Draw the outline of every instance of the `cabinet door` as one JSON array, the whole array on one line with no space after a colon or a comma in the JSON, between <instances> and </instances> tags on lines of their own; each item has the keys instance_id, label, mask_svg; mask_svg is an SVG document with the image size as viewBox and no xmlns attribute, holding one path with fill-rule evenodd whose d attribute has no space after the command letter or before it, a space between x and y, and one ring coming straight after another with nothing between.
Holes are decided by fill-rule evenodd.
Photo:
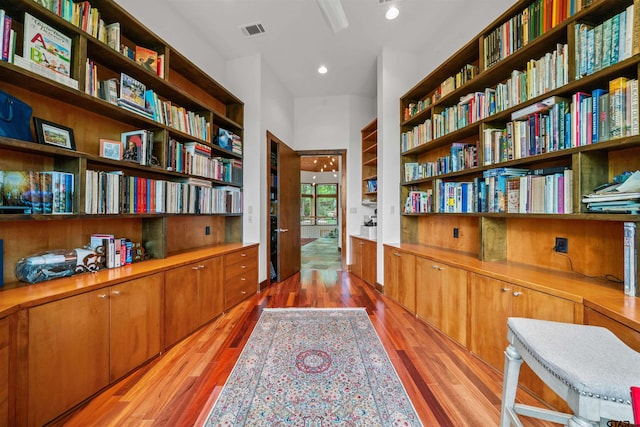
<instances>
[{"instance_id":1,"label":"cabinet door","mask_svg":"<svg viewBox=\"0 0 640 427\"><path fill-rule=\"evenodd\" d=\"M359 278L363 278L362 270L362 266L363 250L364 243L361 239L353 238L351 240L352 257L352 261L351 272Z\"/></svg>"},{"instance_id":2,"label":"cabinet door","mask_svg":"<svg viewBox=\"0 0 640 427\"><path fill-rule=\"evenodd\" d=\"M200 313L200 325L205 323L222 313L224 305L223 268L223 257L216 257L198 264L203 266L198 270Z\"/></svg>"},{"instance_id":3,"label":"cabinet door","mask_svg":"<svg viewBox=\"0 0 640 427\"><path fill-rule=\"evenodd\" d=\"M470 322L469 345L470 350L501 371L504 364L504 353L507 343L507 319L510 313L511 299L514 286L509 283L472 273L470 285Z\"/></svg>"},{"instance_id":4,"label":"cabinet door","mask_svg":"<svg viewBox=\"0 0 640 427\"><path fill-rule=\"evenodd\" d=\"M363 246L361 262L362 270L362 277L364 281L374 286L376 285L377 279L377 246L375 242L366 241Z\"/></svg>"},{"instance_id":5,"label":"cabinet door","mask_svg":"<svg viewBox=\"0 0 640 427\"><path fill-rule=\"evenodd\" d=\"M630 347L634 349L635 351L640 352L640 332L609 317L597 311L590 308L585 308L584 312L585 316L584 323L588 325L600 326L608 329L616 335L621 340Z\"/></svg>"},{"instance_id":6,"label":"cabinet door","mask_svg":"<svg viewBox=\"0 0 640 427\"><path fill-rule=\"evenodd\" d=\"M384 293L413 313L415 313L415 264L416 256L393 248L386 247L384 252L385 268L384 278L385 276Z\"/></svg>"},{"instance_id":7,"label":"cabinet door","mask_svg":"<svg viewBox=\"0 0 640 427\"><path fill-rule=\"evenodd\" d=\"M467 342L467 271L423 258L417 256L416 263L416 315L440 330L451 338L466 346Z\"/></svg>"},{"instance_id":8,"label":"cabinet door","mask_svg":"<svg viewBox=\"0 0 640 427\"><path fill-rule=\"evenodd\" d=\"M196 263L185 266L165 271L165 346L169 346L174 344L194 331L198 326L200 322L200 314L198 296L198 276L199 264Z\"/></svg>"},{"instance_id":9,"label":"cabinet door","mask_svg":"<svg viewBox=\"0 0 640 427\"><path fill-rule=\"evenodd\" d=\"M9 425L9 354L9 317L0 318L0 426L4 426Z\"/></svg>"},{"instance_id":10,"label":"cabinet door","mask_svg":"<svg viewBox=\"0 0 640 427\"><path fill-rule=\"evenodd\" d=\"M28 425L42 425L109 384L109 302L107 290L98 290L31 308L29 314L28 362L29 367L28 390Z\"/></svg>"},{"instance_id":11,"label":"cabinet door","mask_svg":"<svg viewBox=\"0 0 640 427\"><path fill-rule=\"evenodd\" d=\"M161 349L161 332L160 328L161 298L162 286L164 282L164 275L159 273L111 287L110 292L110 380L114 381L159 353Z\"/></svg>"}]
</instances>

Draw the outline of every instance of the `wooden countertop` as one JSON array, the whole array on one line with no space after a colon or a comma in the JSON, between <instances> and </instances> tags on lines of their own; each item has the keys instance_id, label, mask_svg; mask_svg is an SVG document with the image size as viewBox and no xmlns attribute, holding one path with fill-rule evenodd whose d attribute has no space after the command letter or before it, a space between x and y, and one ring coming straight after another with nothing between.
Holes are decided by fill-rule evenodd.
<instances>
[{"instance_id":1,"label":"wooden countertop","mask_svg":"<svg viewBox=\"0 0 640 427\"><path fill-rule=\"evenodd\" d=\"M594 309L635 330L640 332L640 298L627 296L623 293L622 284L617 284L601 279L586 278L578 274L565 272L521 264L503 262L481 261L475 255L422 245L401 243L403 244L384 244L384 246L395 248L445 264L464 269L479 274L506 281L555 296L573 301Z\"/></svg>"},{"instance_id":2,"label":"wooden countertop","mask_svg":"<svg viewBox=\"0 0 640 427\"><path fill-rule=\"evenodd\" d=\"M370 242L377 243L377 240L371 239L370 238L355 234L353 234L349 236L352 237L363 240L365 240Z\"/></svg>"},{"instance_id":3,"label":"wooden countertop","mask_svg":"<svg viewBox=\"0 0 640 427\"><path fill-rule=\"evenodd\" d=\"M252 247L259 245L255 243L239 243L225 243L187 251L161 259L153 259L112 269L105 269L92 273L85 273L35 284L21 283L15 286L0 289L0 317L6 316L23 309L82 293L99 289L137 278L160 272L201 260Z\"/></svg>"}]
</instances>

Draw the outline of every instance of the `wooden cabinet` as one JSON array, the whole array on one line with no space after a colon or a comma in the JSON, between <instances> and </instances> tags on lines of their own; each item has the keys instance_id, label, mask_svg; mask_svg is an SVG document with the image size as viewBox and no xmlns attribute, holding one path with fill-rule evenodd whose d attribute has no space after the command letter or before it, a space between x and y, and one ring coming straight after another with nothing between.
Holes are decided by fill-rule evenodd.
<instances>
[{"instance_id":1,"label":"wooden cabinet","mask_svg":"<svg viewBox=\"0 0 640 427\"><path fill-rule=\"evenodd\" d=\"M467 346L467 324L468 320L467 303L467 271L425 258L416 257L416 315L432 325L462 345Z\"/></svg>"},{"instance_id":2,"label":"wooden cabinet","mask_svg":"<svg viewBox=\"0 0 640 427\"><path fill-rule=\"evenodd\" d=\"M578 98L586 96L583 107L594 104L595 89L609 90L610 82L623 77L629 85L638 79L640 59L636 50L640 42L636 33L633 54L621 56L609 65L586 72L575 65L593 63L594 57L585 58L592 50L581 48L577 30L586 21L591 29L624 14L633 1L600 0L547 28L539 34L530 34L522 40L509 31L509 26L541 2L519 1L401 97L401 204L412 207L401 215L401 243L414 243L470 253L483 261L503 261L568 272L576 271L589 276L623 276L623 222L638 222L637 211L607 211L595 214L582 201L582 197L621 173L640 169L640 136L635 128L606 135L607 139L593 143L592 134L579 127L581 123L592 123L592 113L582 110ZM502 184L507 180L494 178L502 168L519 168L532 174L519 187L513 180L508 191ZM541 182L534 174L543 174L547 198L543 211L532 207L531 196L542 194L529 179ZM569 239L568 252L571 262L553 252L556 236ZM638 104L634 99L634 118L624 127L637 122ZM426 202L424 211L415 200L419 193ZM546 108L535 108L543 101L553 104ZM572 116L571 111L582 111L585 117ZM515 41L517 49L509 49L510 41ZM529 107L529 115L520 111ZM515 203L509 208L508 197ZM557 58L554 64L546 60Z\"/></svg>"},{"instance_id":3,"label":"wooden cabinet","mask_svg":"<svg viewBox=\"0 0 640 427\"><path fill-rule=\"evenodd\" d=\"M25 12L72 39L70 79L77 83L77 89L9 62L0 62L0 88L31 105L34 116L73 130L75 150L0 137L0 153L3 171L64 172L73 177L73 194L69 193L69 213L62 215L40 213L35 209L24 209L20 214L8 215L5 208L0 213L0 231L5 243L4 283L17 282L13 268L20 258L45 250L81 248L88 243L92 233L106 233L141 243L152 257L161 258L195 248L226 242L239 242L242 238L242 213L239 199L242 169L243 103L236 97L112 1L91 0L92 12L97 11L106 24L120 22L120 43L130 49L140 46L153 50L163 58L162 77L146 69L123 54L32 0L16 0L2 6L11 17L17 40L23 40ZM123 75L136 79L148 91L152 91L158 108L152 116L141 115L100 98L91 91L96 81L120 80ZM122 132L147 131L151 164L110 159L100 156L100 139L121 141ZM115 202L101 190L107 177L117 191L127 184L128 198L122 192ZM87 77L87 64L94 64L95 80ZM200 148L195 155L185 148L194 141ZM225 130L241 138L217 139L219 133L226 135ZM204 201L234 199L229 203L215 205ZM192 180L197 177L208 185L198 186Z\"/></svg>"},{"instance_id":4,"label":"wooden cabinet","mask_svg":"<svg viewBox=\"0 0 640 427\"><path fill-rule=\"evenodd\" d=\"M376 118L361 130L362 150L362 200L363 204L371 204L377 202L377 136L377 120Z\"/></svg>"},{"instance_id":5,"label":"wooden cabinet","mask_svg":"<svg viewBox=\"0 0 640 427\"><path fill-rule=\"evenodd\" d=\"M640 332L616 320L598 311L588 307L585 307L584 312L584 323L588 325L600 326L608 329L612 332L627 345L640 353Z\"/></svg>"},{"instance_id":6,"label":"wooden cabinet","mask_svg":"<svg viewBox=\"0 0 640 427\"><path fill-rule=\"evenodd\" d=\"M9 317L0 318L0 426L8 426L10 421L9 418L9 397L10 389L9 370L10 340Z\"/></svg>"},{"instance_id":7,"label":"wooden cabinet","mask_svg":"<svg viewBox=\"0 0 640 427\"><path fill-rule=\"evenodd\" d=\"M101 289L28 309L28 352L26 356L28 361L28 395L24 413L19 414L18 425L38 426L42 425L109 384L109 289Z\"/></svg>"},{"instance_id":8,"label":"wooden cabinet","mask_svg":"<svg viewBox=\"0 0 640 427\"><path fill-rule=\"evenodd\" d=\"M236 304L257 292L258 283L257 248L254 247L224 255L224 309L227 310Z\"/></svg>"},{"instance_id":9,"label":"wooden cabinet","mask_svg":"<svg viewBox=\"0 0 640 427\"><path fill-rule=\"evenodd\" d=\"M524 317L572 323L576 321L576 303L552 295L474 273L470 273L469 342L469 349L502 373L504 366L504 351L508 343L507 338L507 317ZM544 400L558 408L564 408L564 404L527 366L523 366L522 381L527 387Z\"/></svg>"},{"instance_id":10,"label":"wooden cabinet","mask_svg":"<svg viewBox=\"0 0 640 427\"><path fill-rule=\"evenodd\" d=\"M74 406L160 352L160 309L163 275L160 273L31 308L28 312L28 355L27 405L17 407L26 409L26 413L19 413L18 424L31 425L41 425Z\"/></svg>"},{"instance_id":11,"label":"wooden cabinet","mask_svg":"<svg viewBox=\"0 0 640 427\"><path fill-rule=\"evenodd\" d=\"M351 248L352 252L351 259L352 263L351 268L351 272L369 284L375 287L377 274L377 246L375 241L373 241L355 236L351 236Z\"/></svg>"},{"instance_id":12,"label":"wooden cabinet","mask_svg":"<svg viewBox=\"0 0 640 427\"><path fill-rule=\"evenodd\" d=\"M172 345L190 334L203 324L222 313L223 302L222 263L222 257L215 257L165 271L165 346Z\"/></svg>"},{"instance_id":13,"label":"wooden cabinet","mask_svg":"<svg viewBox=\"0 0 640 427\"><path fill-rule=\"evenodd\" d=\"M403 251L393 247L385 245L384 252L384 294L402 305L411 312L415 314L416 308L416 278L415 274L416 256L408 252Z\"/></svg>"},{"instance_id":14,"label":"wooden cabinet","mask_svg":"<svg viewBox=\"0 0 640 427\"><path fill-rule=\"evenodd\" d=\"M110 382L115 381L161 352L161 316L164 276L161 272L149 276L129 281L109 288L110 314L110 338L109 342L110 350Z\"/></svg>"}]
</instances>

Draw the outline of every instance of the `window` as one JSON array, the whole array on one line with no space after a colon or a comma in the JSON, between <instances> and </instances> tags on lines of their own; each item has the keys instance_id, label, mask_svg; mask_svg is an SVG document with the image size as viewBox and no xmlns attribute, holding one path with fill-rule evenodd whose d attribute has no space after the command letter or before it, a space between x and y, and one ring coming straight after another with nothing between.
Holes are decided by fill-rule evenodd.
<instances>
[{"instance_id":1,"label":"window","mask_svg":"<svg viewBox=\"0 0 640 427\"><path fill-rule=\"evenodd\" d=\"M338 184L315 184L303 183L301 186L301 225L337 225L338 202L337 204Z\"/></svg>"}]
</instances>

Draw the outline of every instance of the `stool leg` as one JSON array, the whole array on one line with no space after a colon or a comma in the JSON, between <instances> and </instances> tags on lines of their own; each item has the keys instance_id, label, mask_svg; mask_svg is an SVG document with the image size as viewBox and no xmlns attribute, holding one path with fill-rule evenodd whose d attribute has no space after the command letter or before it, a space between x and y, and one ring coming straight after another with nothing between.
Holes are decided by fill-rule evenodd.
<instances>
[{"instance_id":1,"label":"stool leg","mask_svg":"<svg viewBox=\"0 0 640 427\"><path fill-rule=\"evenodd\" d=\"M505 351L505 362L503 383L502 398L501 420L500 427L509 427L511 424L511 417L509 413L510 411L516 417L514 408L520 368L522 363L522 359L520 355L513 345L509 344Z\"/></svg>"},{"instance_id":2,"label":"stool leg","mask_svg":"<svg viewBox=\"0 0 640 427\"><path fill-rule=\"evenodd\" d=\"M567 426L570 427L598 427L599 424L595 422L585 419L576 415L574 415L568 422Z\"/></svg>"}]
</instances>

